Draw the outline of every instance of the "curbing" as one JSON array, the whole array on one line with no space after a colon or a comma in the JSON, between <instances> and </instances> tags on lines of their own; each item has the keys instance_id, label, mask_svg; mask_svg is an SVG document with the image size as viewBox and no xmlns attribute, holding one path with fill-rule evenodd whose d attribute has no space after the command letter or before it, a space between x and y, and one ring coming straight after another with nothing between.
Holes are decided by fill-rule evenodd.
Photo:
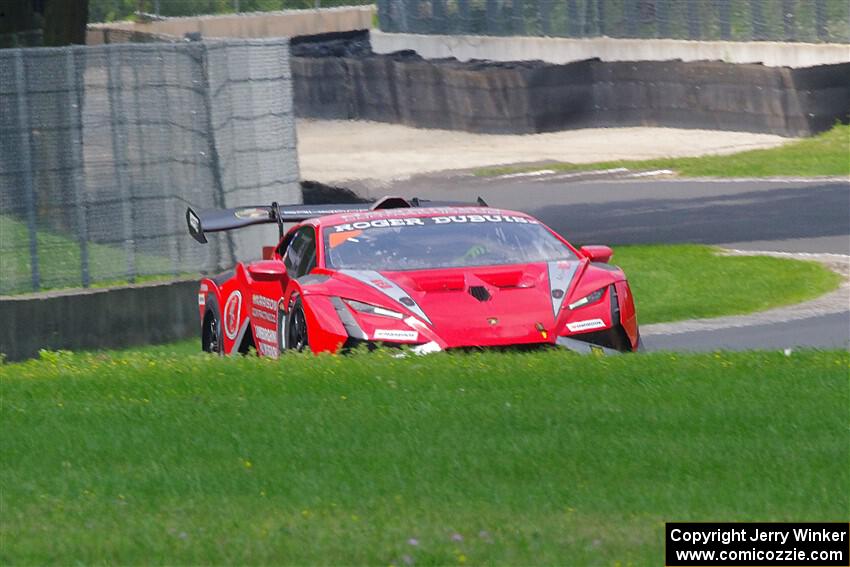
<instances>
[{"instance_id":1,"label":"curbing","mask_svg":"<svg viewBox=\"0 0 850 567\"><path fill-rule=\"evenodd\" d=\"M38 356L39 350L120 348L138 345L165 343L198 335L200 326L197 303L198 281L194 279L100 289L60 291L0 298L0 350L10 362Z\"/></svg>"}]
</instances>

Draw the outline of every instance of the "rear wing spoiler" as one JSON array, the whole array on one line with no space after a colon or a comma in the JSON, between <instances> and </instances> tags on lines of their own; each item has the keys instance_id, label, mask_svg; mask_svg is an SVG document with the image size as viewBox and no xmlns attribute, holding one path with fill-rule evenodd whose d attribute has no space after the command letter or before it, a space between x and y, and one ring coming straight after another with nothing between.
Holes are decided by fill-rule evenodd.
<instances>
[{"instance_id":1,"label":"rear wing spoiler","mask_svg":"<svg viewBox=\"0 0 850 567\"><path fill-rule=\"evenodd\" d=\"M300 222L311 218L342 213L399 208L457 206L488 206L479 196L477 203L439 202L414 198L409 200L399 197L386 196L373 203L313 205L280 205L274 201L271 205L242 207L227 209L212 209L195 212L190 206L186 211L186 219L190 235L199 243L207 243L206 233L234 230L250 226L264 224L277 224L282 238L284 230L284 223Z\"/></svg>"}]
</instances>

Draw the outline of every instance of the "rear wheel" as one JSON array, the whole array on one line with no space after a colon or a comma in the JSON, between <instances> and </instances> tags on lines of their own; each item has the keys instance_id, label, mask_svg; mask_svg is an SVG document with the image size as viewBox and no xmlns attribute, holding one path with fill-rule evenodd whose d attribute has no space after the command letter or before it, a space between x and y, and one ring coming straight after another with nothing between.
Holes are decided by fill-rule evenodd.
<instances>
[{"instance_id":1,"label":"rear wheel","mask_svg":"<svg viewBox=\"0 0 850 567\"><path fill-rule=\"evenodd\" d=\"M202 327L202 351L222 355L223 351L222 331L220 313L217 304L211 296L208 300L207 308Z\"/></svg>"}]
</instances>

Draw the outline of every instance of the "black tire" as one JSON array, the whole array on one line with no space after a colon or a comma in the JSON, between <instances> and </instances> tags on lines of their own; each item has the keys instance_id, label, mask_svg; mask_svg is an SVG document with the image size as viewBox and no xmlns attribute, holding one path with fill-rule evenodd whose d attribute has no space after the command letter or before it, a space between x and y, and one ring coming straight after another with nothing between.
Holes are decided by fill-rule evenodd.
<instances>
[{"instance_id":1,"label":"black tire","mask_svg":"<svg viewBox=\"0 0 850 567\"><path fill-rule=\"evenodd\" d=\"M207 306L202 326L201 342L202 350L209 353L223 355L223 344L222 329L220 311L214 297L210 294L207 299Z\"/></svg>"},{"instance_id":2,"label":"black tire","mask_svg":"<svg viewBox=\"0 0 850 567\"><path fill-rule=\"evenodd\" d=\"M283 330L285 334L285 341L282 340L281 349L291 350L300 352L309 347L309 337L306 319L301 298L298 297L286 315L285 322L285 326ZM280 342L282 337L278 337Z\"/></svg>"}]
</instances>

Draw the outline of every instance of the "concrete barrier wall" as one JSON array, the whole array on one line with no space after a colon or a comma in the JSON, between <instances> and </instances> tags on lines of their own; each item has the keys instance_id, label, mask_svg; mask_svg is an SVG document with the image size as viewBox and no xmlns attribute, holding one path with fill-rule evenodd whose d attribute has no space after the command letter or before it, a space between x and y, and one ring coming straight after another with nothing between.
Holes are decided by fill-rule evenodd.
<instances>
[{"instance_id":1,"label":"concrete barrier wall","mask_svg":"<svg viewBox=\"0 0 850 567\"><path fill-rule=\"evenodd\" d=\"M36 356L39 350L114 348L163 343L199 336L200 326L197 303L198 281L194 279L164 283L127 286L118 288L46 293L0 298L0 350L11 362Z\"/></svg>"},{"instance_id":2,"label":"concrete barrier wall","mask_svg":"<svg viewBox=\"0 0 850 567\"><path fill-rule=\"evenodd\" d=\"M371 40L375 53L386 54L404 50L412 50L427 59L455 58L461 61L478 60L505 61L541 61L556 64L562 64L596 58L607 62L628 61L721 61L729 63L761 63L767 66L796 68L850 62L850 45L831 43L791 43L758 41L746 42L720 41L696 41L665 39L625 39L604 37L588 38L521 37L504 37L461 35L425 35L402 33L387 33L372 29Z\"/></svg>"},{"instance_id":3,"label":"concrete barrier wall","mask_svg":"<svg viewBox=\"0 0 850 567\"><path fill-rule=\"evenodd\" d=\"M846 120L850 111L850 63L796 69L716 62L646 61L622 62L585 61L559 65L531 62L499 63L486 62L428 61L407 53L391 55L371 55L348 57L292 57L292 66L296 116L326 119L359 119L407 124L416 127L441 128L487 133L534 133L583 127L649 125L774 133L787 136L805 136L830 128L836 120Z\"/></svg>"},{"instance_id":4,"label":"concrete barrier wall","mask_svg":"<svg viewBox=\"0 0 850 567\"><path fill-rule=\"evenodd\" d=\"M111 288L81 290L77 289L16 296L0 296L0 354L4 354L11 362L37 356L40 349L55 350L108 349L173 342L178 340L197 337L200 345L200 323L197 299L200 277L169 282L133 285ZM326 185L316 182L301 182L304 204L356 203L365 201L348 189ZM189 233L184 231L183 238L190 242Z\"/></svg>"},{"instance_id":5,"label":"concrete barrier wall","mask_svg":"<svg viewBox=\"0 0 850 567\"><path fill-rule=\"evenodd\" d=\"M94 44L101 41L105 30L121 31L145 34L173 36L181 38L187 33L199 33L206 38L248 38L291 37L367 29L371 28L375 10L375 6L352 6L346 7L311 10L288 10L276 12L173 18L145 23L127 22L117 22L89 25L89 36Z\"/></svg>"}]
</instances>

